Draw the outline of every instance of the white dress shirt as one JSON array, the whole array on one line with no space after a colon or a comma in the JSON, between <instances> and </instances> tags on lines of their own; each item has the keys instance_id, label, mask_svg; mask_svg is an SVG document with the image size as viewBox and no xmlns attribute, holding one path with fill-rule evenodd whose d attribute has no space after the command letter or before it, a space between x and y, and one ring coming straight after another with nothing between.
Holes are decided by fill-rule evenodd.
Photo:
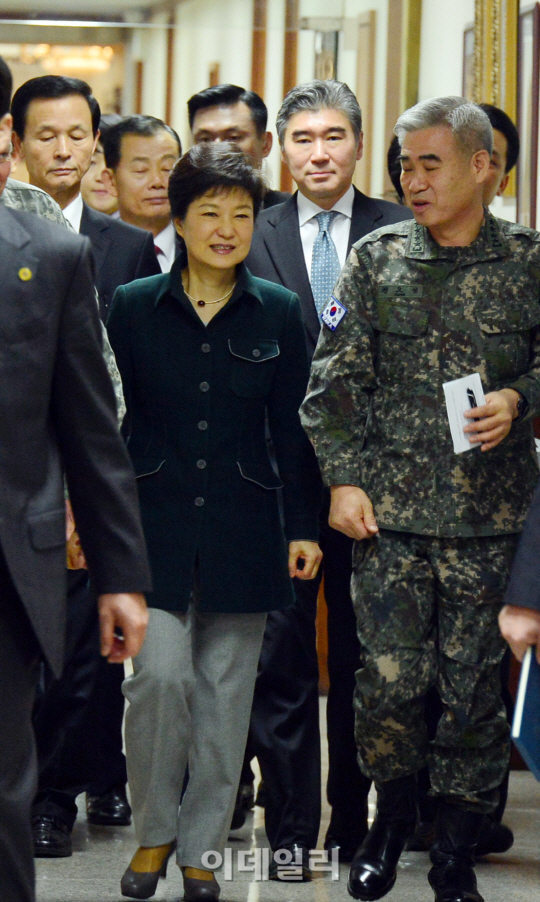
<instances>
[{"instance_id":1,"label":"white dress shirt","mask_svg":"<svg viewBox=\"0 0 540 902\"><path fill-rule=\"evenodd\" d=\"M75 232L80 233L80 228L83 209L83 200L82 195L80 192L75 199L63 209L63 215L71 225Z\"/></svg>"},{"instance_id":2,"label":"white dress shirt","mask_svg":"<svg viewBox=\"0 0 540 902\"><path fill-rule=\"evenodd\" d=\"M330 210L338 213L330 227L330 235L335 245L341 267L346 263L354 198L354 189L352 184L347 191ZM297 207L300 233L306 266L308 274L311 280L311 268L314 243L319 233L319 222L314 218L319 213L325 211L299 192L297 196Z\"/></svg>"},{"instance_id":3,"label":"white dress shirt","mask_svg":"<svg viewBox=\"0 0 540 902\"><path fill-rule=\"evenodd\" d=\"M175 240L176 232L172 220L154 239L154 246L160 250L156 250L157 258L163 273L169 272L176 256L176 245Z\"/></svg>"}]
</instances>

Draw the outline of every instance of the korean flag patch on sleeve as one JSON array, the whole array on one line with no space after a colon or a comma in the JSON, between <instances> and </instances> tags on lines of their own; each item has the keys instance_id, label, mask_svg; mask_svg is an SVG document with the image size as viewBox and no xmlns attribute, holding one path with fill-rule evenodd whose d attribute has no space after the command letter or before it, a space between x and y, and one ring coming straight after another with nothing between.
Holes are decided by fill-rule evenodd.
<instances>
[{"instance_id":1,"label":"korean flag patch on sleeve","mask_svg":"<svg viewBox=\"0 0 540 902\"><path fill-rule=\"evenodd\" d=\"M321 315L321 320L330 330L335 331L337 327L348 312L348 309L338 300L332 296L328 304Z\"/></svg>"}]
</instances>

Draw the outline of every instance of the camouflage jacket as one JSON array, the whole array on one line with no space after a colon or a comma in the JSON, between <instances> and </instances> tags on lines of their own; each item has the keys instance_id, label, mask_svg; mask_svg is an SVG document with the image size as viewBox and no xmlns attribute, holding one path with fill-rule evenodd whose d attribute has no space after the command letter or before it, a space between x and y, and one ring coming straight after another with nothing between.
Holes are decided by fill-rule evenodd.
<instances>
[{"instance_id":1,"label":"camouflage jacket","mask_svg":"<svg viewBox=\"0 0 540 902\"><path fill-rule=\"evenodd\" d=\"M0 202L9 207L25 212L37 214L42 218L60 225L71 227L63 215L61 209L51 196L41 189L23 182L8 177L4 190L0 195Z\"/></svg>"},{"instance_id":2,"label":"camouflage jacket","mask_svg":"<svg viewBox=\"0 0 540 902\"><path fill-rule=\"evenodd\" d=\"M40 188L8 178L4 190L0 194L0 202L8 207L37 215L53 223L60 225L73 231L71 224L65 219L59 206L50 196ZM114 355L104 326L102 324L103 354L113 385L116 400L118 421L122 423L126 410L121 379ZM98 302L96 292L96 304Z\"/></svg>"},{"instance_id":3,"label":"camouflage jacket","mask_svg":"<svg viewBox=\"0 0 540 902\"><path fill-rule=\"evenodd\" d=\"M308 394L301 410L304 426L315 446L325 483L360 485L371 498L380 528L440 536L477 536L515 533L521 528L538 476L531 418L540 412L540 234L524 227L495 219L486 209L486 219L477 239L469 247L443 247L434 242L427 229L412 221L384 227L355 244L333 294L348 310L334 330L324 326L315 354ZM442 383L473 373L480 373L485 393L510 386L522 392L528 403L527 415L514 423L508 436L497 448L483 454L478 448L456 456L452 447Z\"/></svg>"}]
</instances>

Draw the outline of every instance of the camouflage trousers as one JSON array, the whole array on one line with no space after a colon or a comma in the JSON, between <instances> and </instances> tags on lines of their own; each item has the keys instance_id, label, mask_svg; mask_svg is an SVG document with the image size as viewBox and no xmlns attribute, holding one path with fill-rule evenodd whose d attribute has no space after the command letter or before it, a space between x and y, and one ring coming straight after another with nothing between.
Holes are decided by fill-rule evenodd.
<instances>
[{"instance_id":1,"label":"camouflage trousers","mask_svg":"<svg viewBox=\"0 0 540 902\"><path fill-rule=\"evenodd\" d=\"M441 538L383 530L374 539L354 544L352 592L362 653L355 694L356 735L360 766L365 775L379 783L420 770L428 762L433 794L464 807L489 812L497 805L497 788L504 777L509 757L509 728L500 695L500 664L505 648L497 621L518 537L514 535L475 538ZM444 705L434 741L428 742L424 713L426 691L434 684Z\"/></svg>"}]
</instances>

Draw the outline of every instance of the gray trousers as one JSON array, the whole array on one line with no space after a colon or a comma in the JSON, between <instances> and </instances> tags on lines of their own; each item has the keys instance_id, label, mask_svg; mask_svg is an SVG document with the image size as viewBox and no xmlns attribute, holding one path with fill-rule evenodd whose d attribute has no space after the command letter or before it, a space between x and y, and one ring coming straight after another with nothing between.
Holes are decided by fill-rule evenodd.
<instances>
[{"instance_id":1,"label":"gray trousers","mask_svg":"<svg viewBox=\"0 0 540 902\"><path fill-rule=\"evenodd\" d=\"M231 822L246 741L256 672L267 614L202 614L192 607L186 615L150 608L148 631L142 650L133 661L134 673L123 682L123 691L130 704L126 716L126 747L128 775L136 834L140 846L151 847L165 844L177 838L177 861L179 866L201 868L201 856L208 851L223 853ZM181 804L181 795L187 764L189 768L189 782Z\"/></svg>"}]
</instances>

